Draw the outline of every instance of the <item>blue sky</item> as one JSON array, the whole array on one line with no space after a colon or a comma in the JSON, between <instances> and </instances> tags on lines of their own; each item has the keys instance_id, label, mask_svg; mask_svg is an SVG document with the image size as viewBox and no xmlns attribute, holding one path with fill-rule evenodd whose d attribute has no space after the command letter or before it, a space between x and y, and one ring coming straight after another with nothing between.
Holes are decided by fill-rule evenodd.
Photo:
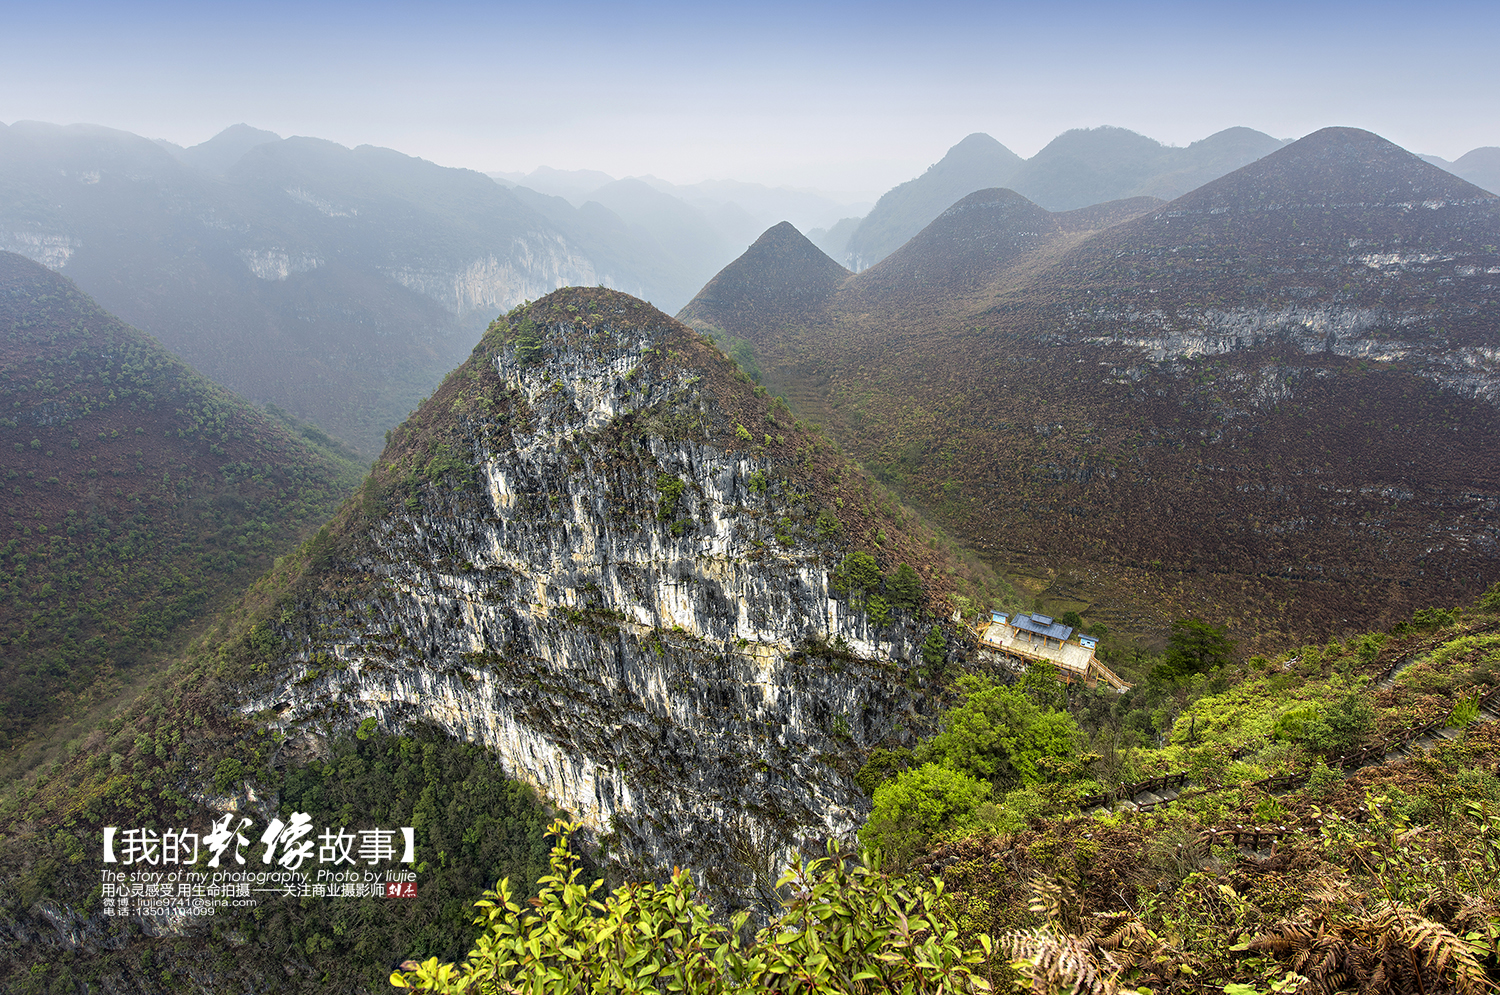
<instances>
[{"instance_id":1,"label":"blue sky","mask_svg":"<svg viewBox=\"0 0 1500 995\"><path fill-rule=\"evenodd\" d=\"M982 130L1026 157L1066 128L1116 124L1172 144L1185 144L1236 124L1291 138L1331 124L1367 127L1410 149L1454 158L1475 146L1500 145L1500 4L1155 3L1142 4L872 3L626 4L330 3L225 5L86 3L24 4L4 0L0 54L0 121L92 122L191 145L240 120L275 132L386 146L441 163L485 170L527 171L539 165L600 169L617 176L650 173L678 182L732 178L872 195L918 173L966 134Z\"/></svg>"}]
</instances>

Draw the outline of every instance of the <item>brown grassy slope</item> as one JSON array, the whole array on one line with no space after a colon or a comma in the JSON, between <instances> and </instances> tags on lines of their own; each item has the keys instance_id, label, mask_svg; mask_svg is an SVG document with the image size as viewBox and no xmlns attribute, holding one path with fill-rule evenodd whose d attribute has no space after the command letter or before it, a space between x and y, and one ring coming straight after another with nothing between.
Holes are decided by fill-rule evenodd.
<instances>
[{"instance_id":1,"label":"brown grassy slope","mask_svg":"<svg viewBox=\"0 0 1500 995\"><path fill-rule=\"evenodd\" d=\"M1209 306L1284 310L1289 302L1361 307L1376 315L1370 338L1390 337L1378 315L1393 314L1403 337L1493 344L1497 307L1485 281L1458 277L1458 266L1489 267L1500 232L1494 199L1366 133L1337 129L1310 137L1147 215L1082 240L1058 240L998 265L985 286L951 293L865 294L857 276L810 322L753 338L768 383L823 420L854 456L999 564L1034 579L1034 588L1127 627L1153 629L1188 611L1226 619L1242 635L1273 640L1325 625L1367 626L1429 603L1454 602L1497 577L1496 410L1435 386L1414 363L1375 363L1305 352L1273 333L1251 347L1208 359L1153 363L1122 338L1192 328ZM1366 264L1326 265L1341 243L1345 254L1415 253L1447 261L1398 264L1397 276ZM1155 325L1138 319L1149 299Z\"/></svg>"},{"instance_id":2,"label":"brown grassy slope","mask_svg":"<svg viewBox=\"0 0 1500 995\"><path fill-rule=\"evenodd\" d=\"M1500 263L1500 198L1430 165L1378 136L1355 129L1330 127L1079 246L1048 274L1046 285L1023 290L1036 317L1061 323L1074 333L1107 332L1129 323L1124 310L1165 312L1167 324L1187 325L1204 310L1255 307L1309 311L1323 306L1364 310L1387 323L1386 335L1443 336L1451 345L1478 344L1492 336L1497 310L1495 280L1484 272Z\"/></svg>"}]
</instances>

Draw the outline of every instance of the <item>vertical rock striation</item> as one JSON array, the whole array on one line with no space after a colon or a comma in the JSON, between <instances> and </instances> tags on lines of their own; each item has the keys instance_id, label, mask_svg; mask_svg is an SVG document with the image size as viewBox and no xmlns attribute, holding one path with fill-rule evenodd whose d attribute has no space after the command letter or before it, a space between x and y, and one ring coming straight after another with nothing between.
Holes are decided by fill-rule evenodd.
<instances>
[{"instance_id":1,"label":"vertical rock striation","mask_svg":"<svg viewBox=\"0 0 1500 995\"><path fill-rule=\"evenodd\" d=\"M325 538L330 566L273 630L279 646L243 702L285 732L349 727L372 717L389 729L423 721L495 750L509 771L585 823L611 858L646 873L679 864L699 869L711 893L742 902L770 884L790 851L852 836L868 804L850 781L860 749L908 726L923 706L909 667L928 628L903 611L882 627L837 594L831 576L849 545L875 527L863 511L838 514L830 480L855 499L847 468L808 432L763 433L753 416L767 408L692 331L626 296L602 290L560 291L527 310L525 329L538 329L541 361L525 362L539 348L498 321L472 358L391 442L344 542Z\"/></svg>"}]
</instances>

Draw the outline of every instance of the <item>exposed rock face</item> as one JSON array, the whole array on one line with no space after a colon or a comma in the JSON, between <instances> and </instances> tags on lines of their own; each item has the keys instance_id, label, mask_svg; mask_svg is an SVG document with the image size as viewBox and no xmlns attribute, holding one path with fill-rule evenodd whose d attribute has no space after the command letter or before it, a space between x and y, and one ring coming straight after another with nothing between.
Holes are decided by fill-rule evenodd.
<instances>
[{"instance_id":1,"label":"exposed rock face","mask_svg":"<svg viewBox=\"0 0 1500 995\"><path fill-rule=\"evenodd\" d=\"M511 775L530 783L596 833L610 856L649 873L680 863L701 872L711 894L743 901L768 884L792 849L852 835L867 804L850 780L856 748L883 739L920 707L902 678L926 631L908 617L879 628L831 592L829 570L842 556L817 495L798 492L785 463L747 446L695 368L665 361L691 332L658 314L662 326L640 328L612 314L608 325L547 328L545 362L524 366L506 345L488 369L461 370L455 378L488 376L490 401L504 393L499 416L460 419L447 487L431 487L377 520L355 563L335 574L306 617L283 628L283 653L243 707L271 715L282 730L348 727L372 716L389 729L424 720L497 751Z\"/></svg>"},{"instance_id":2,"label":"exposed rock face","mask_svg":"<svg viewBox=\"0 0 1500 995\"><path fill-rule=\"evenodd\" d=\"M477 313L488 315L511 309L526 299L535 299L566 285L590 286L603 282L592 262L561 236L537 233L513 239L509 255L501 256L491 253L473 260L461 269L405 266L388 269L387 273L407 288L429 296L460 319L471 319Z\"/></svg>"},{"instance_id":3,"label":"exposed rock face","mask_svg":"<svg viewBox=\"0 0 1500 995\"><path fill-rule=\"evenodd\" d=\"M1328 128L1079 247L1059 268L1064 281L1080 278L1064 299L1061 329L1072 341L1131 349L1148 362L1284 345L1309 355L1328 354L1372 361L1401 362L1444 387L1494 403L1500 396L1500 369L1492 359L1500 257L1494 248L1500 228L1500 200L1365 131Z\"/></svg>"}]
</instances>

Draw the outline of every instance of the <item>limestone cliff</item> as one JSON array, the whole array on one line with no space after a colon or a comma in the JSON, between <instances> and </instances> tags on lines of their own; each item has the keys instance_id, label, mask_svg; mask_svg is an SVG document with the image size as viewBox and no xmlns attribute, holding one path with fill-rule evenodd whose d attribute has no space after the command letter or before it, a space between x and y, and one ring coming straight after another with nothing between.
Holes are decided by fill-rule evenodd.
<instances>
[{"instance_id":1,"label":"limestone cliff","mask_svg":"<svg viewBox=\"0 0 1500 995\"><path fill-rule=\"evenodd\" d=\"M265 634L276 648L247 689L243 707L291 736L348 728L370 718L391 730L424 721L494 749L511 773L584 822L608 857L647 873L678 864L697 868L713 894L749 901L793 849L853 835L868 804L850 780L863 748L909 729L925 707L917 670L928 612L895 610L883 626L836 591L832 578L850 548L877 549L887 572L899 561L918 565L931 592L941 582L920 539L819 436L798 426L691 330L625 295L602 290L563 290L493 325L473 357L392 439L362 498L313 548L308 576Z\"/></svg>"}]
</instances>

